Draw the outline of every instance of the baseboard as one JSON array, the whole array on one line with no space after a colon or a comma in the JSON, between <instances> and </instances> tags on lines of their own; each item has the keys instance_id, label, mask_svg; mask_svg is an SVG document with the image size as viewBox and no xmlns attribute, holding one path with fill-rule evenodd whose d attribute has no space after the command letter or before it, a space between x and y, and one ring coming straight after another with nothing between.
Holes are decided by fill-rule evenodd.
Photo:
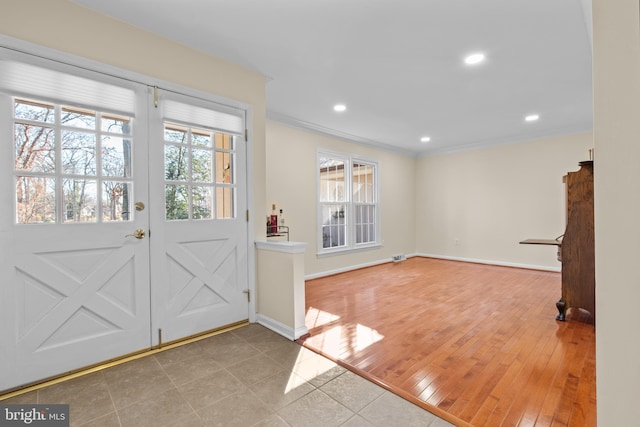
<instances>
[{"instance_id":1,"label":"baseboard","mask_svg":"<svg viewBox=\"0 0 640 427\"><path fill-rule=\"evenodd\" d=\"M307 275L305 275L305 280L309 280L324 277L346 272L387 263L392 262L392 258L390 257L380 260L374 261L367 263L349 266L338 269L321 272ZM413 254L407 254L406 257L408 259L417 255Z\"/></svg>"},{"instance_id":2,"label":"baseboard","mask_svg":"<svg viewBox=\"0 0 640 427\"><path fill-rule=\"evenodd\" d=\"M257 316L257 323L260 324L286 338L294 341L304 335L308 334L308 330L306 326L299 327L295 329L271 318L262 314L258 313Z\"/></svg>"},{"instance_id":3,"label":"baseboard","mask_svg":"<svg viewBox=\"0 0 640 427\"><path fill-rule=\"evenodd\" d=\"M479 259L459 257L449 256L434 254L426 254L420 253L415 255L423 257L440 259L475 263L510 267L544 271L557 272L561 272L561 266L555 267L545 266L526 264L498 261Z\"/></svg>"},{"instance_id":4,"label":"baseboard","mask_svg":"<svg viewBox=\"0 0 640 427\"><path fill-rule=\"evenodd\" d=\"M414 257L423 257L457 261L492 265L527 269L554 272L561 272L561 266L556 267L498 261L441 255L437 254L419 253L405 255L407 259ZM384 259L367 263L349 266L338 269L305 275L304 280L310 280L320 278L373 266L379 265L392 262L392 259Z\"/></svg>"}]
</instances>

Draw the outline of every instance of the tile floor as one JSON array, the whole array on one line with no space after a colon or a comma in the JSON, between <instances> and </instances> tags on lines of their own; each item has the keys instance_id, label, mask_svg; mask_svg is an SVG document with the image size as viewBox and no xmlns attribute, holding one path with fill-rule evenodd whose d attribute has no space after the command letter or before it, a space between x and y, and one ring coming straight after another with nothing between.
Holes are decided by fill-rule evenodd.
<instances>
[{"instance_id":1,"label":"tile floor","mask_svg":"<svg viewBox=\"0 0 640 427\"><path fill-rule=\"evenodd\" d=\"M383 426L387 427L398 426L443 427L451 424L320 356L254 323L241 328L74 379L2 401L0 403L69 403L71 426L112 427L178 426L185 427L220 426L224 427L273 426Z\"/></svg>"}]
</instances>

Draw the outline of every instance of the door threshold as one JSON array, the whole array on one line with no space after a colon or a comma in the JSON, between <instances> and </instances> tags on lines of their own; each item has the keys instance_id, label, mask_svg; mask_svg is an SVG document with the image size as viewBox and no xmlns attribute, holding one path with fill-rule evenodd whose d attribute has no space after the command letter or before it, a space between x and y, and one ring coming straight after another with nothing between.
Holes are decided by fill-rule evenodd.
<instances>
[{"instance_id":1,"label":"door threshold","mask_svg":"<svg viewBox=\"0 0 640 427\"><path fill-rule=\"evenodd\" d=\"M145 349L134 352L81 368L41 380L36 381L25 385L4 391L0 391L0 401L24 394L86 375L135 360L198 341L223 333L249 325L249 320L243 320L202 332Z\"/></svg>"}]
</instances>

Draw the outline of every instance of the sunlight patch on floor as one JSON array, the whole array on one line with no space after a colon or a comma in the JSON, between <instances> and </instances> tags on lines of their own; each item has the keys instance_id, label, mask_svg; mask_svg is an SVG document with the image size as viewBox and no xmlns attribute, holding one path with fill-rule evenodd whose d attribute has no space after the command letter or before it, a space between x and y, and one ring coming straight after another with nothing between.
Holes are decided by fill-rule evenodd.
<instances>
[{"instance_id":1,"label":"sunlight patch on floor","mask_svg":"<svg viewBox=\"0 0 640 427\"><path fill-rule=\"evenodd\" d=\"M360 351L381 340L385 337L380 334L375 330L360 324L356 324L356 350Z\"/></svg>"},{"instance_id":2,"label":"sunlight patch on floor","mask_svg":"<svg viewBox=\"0 0 640 427\"><path fill-rule=\"evenodd\" d=\"M309 329L314 328L325 325L340 319L340 316L314 308L315 307L309 307L306 314L305 320L305 324Z\"/></svg>"},{"instance_id":3,"label":"sunlight patch on floor","mask_svg":"<svg viewBox=\"0 0 640 427\"><path fill-rule=\"evenodd\" d=\"M325 374L332 369L338 366L337 364L326 358L308 349L301 347L295 362L294 363L292 371L284 392L286 394L305 383Z\"/></svg>"}]
</instances>

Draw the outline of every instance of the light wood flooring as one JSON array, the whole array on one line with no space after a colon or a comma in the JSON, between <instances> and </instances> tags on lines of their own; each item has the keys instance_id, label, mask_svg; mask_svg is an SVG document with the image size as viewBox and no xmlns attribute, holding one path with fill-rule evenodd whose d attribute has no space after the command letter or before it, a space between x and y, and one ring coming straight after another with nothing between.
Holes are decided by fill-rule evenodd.
<instances>
[{"instance_id":1,"label":"light wood flooring","mask_svg":"<svg viewBox=\"0 0 640 427\"><path fill-rule=\"evenodd\" d=\"M588 314L580 310L570 308L567 322L556 321L555 303L560 296L560 273L415 257L399 263L390 263L308 281L306 285L306 324L311 335L302 341L304 346L319 352L457 425L490 426L596 426L595 329Z\"/></svg>"}]
</instances>

